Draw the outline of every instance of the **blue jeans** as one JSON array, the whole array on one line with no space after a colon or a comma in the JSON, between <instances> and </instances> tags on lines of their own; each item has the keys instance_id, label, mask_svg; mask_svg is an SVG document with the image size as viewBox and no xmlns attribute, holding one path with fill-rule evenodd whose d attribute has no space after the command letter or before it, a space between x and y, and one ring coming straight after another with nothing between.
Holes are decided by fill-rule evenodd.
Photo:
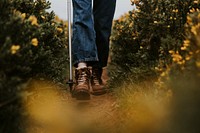
<instances>
[{"instance_id":1,"label":"blue jeans","mask_svg":"<svg viewBox=\"0 0 200 133\"><path fill-rule=\"evenodd\" d=\"M100 67L104 67L107 65L109 50L109 40L111 33L112 23L115 10L116 2L116 0L93 0L93 10L92 7L92 0L72 0L73 2L73 30L72 47L73 61L75 66L80 62L87 62L88 65L93 66Z\"/></svg>"}]
</instances>

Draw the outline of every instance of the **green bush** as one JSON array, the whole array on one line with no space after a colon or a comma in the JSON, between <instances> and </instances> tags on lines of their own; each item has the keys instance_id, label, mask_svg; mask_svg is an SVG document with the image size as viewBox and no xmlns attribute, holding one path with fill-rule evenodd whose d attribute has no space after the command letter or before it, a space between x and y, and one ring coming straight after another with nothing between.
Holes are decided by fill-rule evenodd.
<instances>
[{"instance_id":1,"label":"green bush","mask_svg":"<svg viewBox=\"0 0 200 133\"><path fill-rule=\"evenodd\" d=\"M183 133L192 132L196 133L200 131L198 126L200 122L200 120L195 118L197 118L200 116L200 108L199 110L200 102L200 97L199 99L200 91L200 82L199 84L200 78L200 37L199 39L200 33L200 12L195 12L188 15L188 17L186 27L186 37L180 48L180 52L176 51L170 51L172 58L173 62L170 67L166 76L168 76L167 85L171 88L173 93L172 106L172 118L170 128L175 132L181 132ZM166 77L162 78L166 79Z\"/></svg>"},{"instance_id":2,"label":"green bush","mask_svg":"<svg viewBox=\"0 0 200 133\"><path fill-rule=\"evenodd\" d=\"M66 28L66 24L54 16L56 15L52 12L45 11L50 8L50 3L43 0L1 0L0 3L0 106L0 114L1 120L5 125L0 126L5 128L0 129L1 132L7 132L16 131L12 125L11 119L17 118L18 114L17 108L18 104L1 107L5 103L15 102L11 99L15 99L19 92L21 92L25 82L31 78L37 78L44 77L51 80L64 83L66 76L66 70L68 59L66 46L67 46ZM5 121L9 121L10 118L10 125ZM16 115L10 115L11 113ZM12 122L15 123L17 120ZM9 116L14 116L12 117L8 117ZM10 126L11 128L6 127Z\"/></svg>"},{"instance_id":3,"label":"green bush","mask_svg":"<svg viewBox=\"0 0 200 133\"><path fill-rule=\"evenodd\" d=\"M127 79L128 75L132 75L131 78L134 79L134 75L141 76L141 80L144 77L148 78L149 72L152 74L154 73L154 67L158 65L165 68L172 63L172 59L169 51L173 50L180 51L182 43L185 37L185 31L184 26L186 22L187 18L187 14L192 12L194 10L200 9L200 5L198 1L188 0L183 1L177 0L149 0L151 1L144 0L140 0L140 4L137 5L137 10L130 11L130 12L114 22L112 38L111 37L112 43L111 67L110 65L111 73L111 81L122 80Z\"/></svg>"},{"instance_id":4,"label":"green bush","mask_svg":"<svg viewBox=\"0 0 200 133\"><path fill-rule=\"evenodd\" d=\"M0 88L4 88L12 87L16 86L16 83L26 80L32 77L40 76L44 76L51 79L58 81L63 82L66 76L67 56L66 43L65 26L63 22L55 20L55 16L53 12L49 13L45 11L50 7L50 3L47 3L41 0L35 1L35 2L27 0L18 0L14 1L8 0L2 0L0 4L0 28L1 26L0 35L0 52L1 50L0 59L0 81L1 79Z\"/></svg>"}]
</instances>

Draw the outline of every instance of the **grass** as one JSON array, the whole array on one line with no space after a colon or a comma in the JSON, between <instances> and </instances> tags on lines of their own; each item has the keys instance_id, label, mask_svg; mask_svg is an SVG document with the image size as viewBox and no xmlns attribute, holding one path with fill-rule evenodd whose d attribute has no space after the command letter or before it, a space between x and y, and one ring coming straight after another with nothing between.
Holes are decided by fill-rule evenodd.
<instances>
[{"instance_id":1,"label":"grass","mask_svg":"<svg viewBox=\"0 0 200 133\"><path fill-rule=\"evenodd\" d=\"M159 90L154 83L156 79L148 80L150 81L146 81L138 83L129 83L128 85L121 87L117 88L115 92L119 105L119 109L118 116L120 120L117 127L119 127L119 131L121 132L136 133L159 133L167 123L169 112L169 108L170 100L171 98L169 94L164 92L164 91Z\"/></svg>"}]
</instances>

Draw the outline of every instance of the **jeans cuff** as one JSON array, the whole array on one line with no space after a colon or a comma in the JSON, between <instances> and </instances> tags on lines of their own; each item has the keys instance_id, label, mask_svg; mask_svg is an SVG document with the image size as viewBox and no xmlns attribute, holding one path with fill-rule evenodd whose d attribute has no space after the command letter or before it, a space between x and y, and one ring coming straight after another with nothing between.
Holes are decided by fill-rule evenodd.
<instances>
[{"instance_id":1,"label":"jeans cuff","mask_svg":"<svg viewBox=\"0 0 200 133\"><path fill-rule=\"evenodd\" d=\"M76 67L79 62L87 62L85 63L90 62L95 62L99 61L97 57L90 57L92 58L88 58L80 59L76 61L73 62L75 63L73 63L75 67Z\"/></svg>"}]
</instances>

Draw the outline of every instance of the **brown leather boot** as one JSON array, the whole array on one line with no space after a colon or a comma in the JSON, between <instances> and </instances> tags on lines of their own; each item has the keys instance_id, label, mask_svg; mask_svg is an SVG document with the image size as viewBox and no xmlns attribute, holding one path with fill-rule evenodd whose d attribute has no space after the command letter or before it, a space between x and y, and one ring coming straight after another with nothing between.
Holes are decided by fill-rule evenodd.
<instances>
[{"instance_id":1,"label":"brown leather boot","mask_svg":"<svg viewBox=\"0 0 200 133\"><path fill-rule=\"evenodd\" d=\"M72 93L73 97L74 97L78 100L89 100L90 98L90 86L89 88L90 84L89 86L90 70L87 68L83 68L81 69L77 69L75 70L75 74L76 84L74 89Z\"/></svg>"},{"instance_id":2,"label":"brown leather boot","mask_svg":"<svg viewBox=\"0 0 200 133\"><path fill-rule=\"evenodd\" d=\"M91 84L92 88L93 91L92 92L93 95L102 95L106 93L107 91L105 85L103 84L101 76L102 76L102 68L92 68Z\"/></svg>"}]
</instances>

